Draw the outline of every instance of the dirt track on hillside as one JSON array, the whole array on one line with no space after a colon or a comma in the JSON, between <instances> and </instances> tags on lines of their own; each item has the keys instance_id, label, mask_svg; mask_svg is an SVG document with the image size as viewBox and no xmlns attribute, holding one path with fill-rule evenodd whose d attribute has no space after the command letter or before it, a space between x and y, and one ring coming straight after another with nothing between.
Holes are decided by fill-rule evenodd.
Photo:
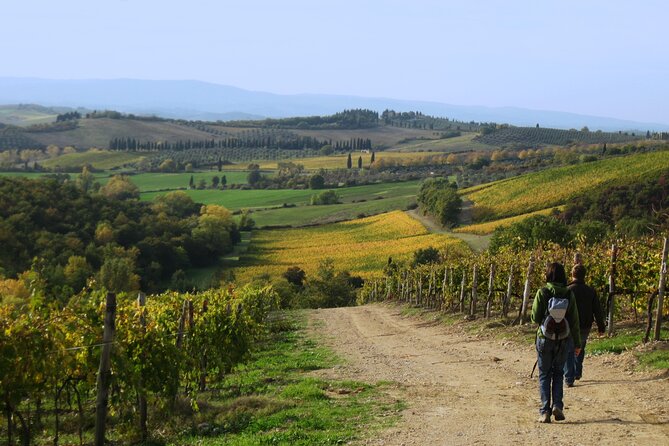
<instances>
[{"instance_id":1,"label":"dirt track on hillside","mask_svg":"<svg viewBox=\"0 0 669 446\"><path fill-rule=\"evenodd\" d=\"M499 444L620 445L669 445L669 375L661 372L632 372L624 357L613 355L586 357L584 376L573 388L565 388L564 395L566 421L543 424L537 423L539 400L537 379L528 378L536 356L532 347L467 334L459 328L401 315L398 307L377 304L358 307L316 310L310 313L310 326L313 334L345 358L345 365L318 372L327 378L357 380L365 382L391 381L397 383L390 391L394 397L405 401L408 406L395 426L361 442L370 445L495 445Z\"/></svg>"}]
</instances>

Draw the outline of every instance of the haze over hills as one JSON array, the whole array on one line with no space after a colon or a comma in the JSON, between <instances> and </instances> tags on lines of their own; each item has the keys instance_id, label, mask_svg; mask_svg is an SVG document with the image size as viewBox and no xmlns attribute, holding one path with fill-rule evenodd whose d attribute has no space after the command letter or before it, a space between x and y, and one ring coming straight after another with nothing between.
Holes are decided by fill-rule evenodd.
<instances>
[{"instance_id":1,"label":"haze over hills","mask_svg":"<svg viewBox=\"0 0 669 446\"><path fill-rule=\"evenodd\" d=\"M333 114L344 109L365 108L381 111L387 108L402 111L416 110L431 115L467 121L509 123L513 125L564 128L580 128L584 126L609 131L623 130L652 131L669 131L669 124L640 122L564 112L505 107L465 106L433 102L351 96L309 94L285 95L245 90L240 88L197 81L163 81L126 79L104 80L53 80L33 78L0 78L0 104L22 104L31 103L49 106L82 107L93 109L112 109L124 112L140 114L153 114L165 117L200 120L221 120L254 119Z\"/></svg>"}]
</instances>

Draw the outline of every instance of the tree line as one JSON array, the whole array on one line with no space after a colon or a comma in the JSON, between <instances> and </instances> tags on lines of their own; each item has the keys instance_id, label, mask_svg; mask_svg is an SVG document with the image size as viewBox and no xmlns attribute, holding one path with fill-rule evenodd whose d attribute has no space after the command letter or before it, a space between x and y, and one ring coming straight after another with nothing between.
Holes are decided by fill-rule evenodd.
<instances>
[{"instance_id":1,"label":"tree line","mask_svg":"<svg viewBox=\"0 0 669 446\"><path fill-rule=\"evenodd\" d=\"M56 300L72 295L90 284L90 279L94 279L97 286L105 286L109 289L158 291L168 288L188 288L183 271L189 268L215 264L221 255L229 252L240 239L239 229L230 212L220 206L200 206L183 192L173 192L158 198L153 203L139 202L139 190L125 177L114 177L104 186L96 185L91 174L85 171L76 181L38 180L0 178L0 263L0 289L13 289L17 295L30 294L30 287L40 283L46 300Z\"/></svg>"},{"instance_id":2,"label":"tree line","mask_svg":"<svg viewBox=\"0 0 669 446\"><path fill-rule=\"evenodd\" d=\"M229 121L225 123L226 126L239 127L259 127L310 129L356 129L377 127L379 124L379 117L378 112L367 109L351 109L336 113L332 115L324 116L293 117L289 118L273 119L268 119L256 121Z\"/></svg>"}]
</instances>

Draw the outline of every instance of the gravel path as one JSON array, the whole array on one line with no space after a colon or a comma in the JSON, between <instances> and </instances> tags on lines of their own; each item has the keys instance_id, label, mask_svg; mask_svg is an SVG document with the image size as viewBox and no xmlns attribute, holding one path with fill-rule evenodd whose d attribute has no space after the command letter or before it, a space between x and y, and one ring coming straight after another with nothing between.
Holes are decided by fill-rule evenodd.
<instances>
[{"instance_id":1,"label":"gravel path","mask_svg":"<svg viewBox=\"0 0 669 446\"><path fill-rule=\"evenodd\" d=\"M537 380L528 378L536 356L533 347L466 334L459 328L401 315L398 307L377 304L358 307L316 310L310 313L310 326L313 333L347 360L345 365L318 372L327 378L357 380L367 382L390 381L396 383L390 393L409 404L396 426L362 443L372 445L494 445L498 444L621 445L669 445L669 374L660 372L632 372L624 355L604 355L586 358L584 378L573 388L565 388L565 409L566 421L547 425L537 423L539 399Z\"/></svg>"}]
</instances>

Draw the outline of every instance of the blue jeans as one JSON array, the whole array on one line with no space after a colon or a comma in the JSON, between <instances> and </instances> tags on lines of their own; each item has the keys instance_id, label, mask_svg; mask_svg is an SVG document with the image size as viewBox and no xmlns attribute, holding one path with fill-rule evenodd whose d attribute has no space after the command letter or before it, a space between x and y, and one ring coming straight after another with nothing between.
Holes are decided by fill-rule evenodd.
<instances>
[{"instance_id":1,"label":"blue jeans","mask_svg":"<svg viewBox=\"0 0 669 446\"><path fill-rule=\"evenodd\" d=\"M549 339L537 338L536 345L538 358L539 380L539 387L542 406L540 410L541 413L550 413L553 406L562 410L564 408L563 401L563 371L566 358L569 339L558 341L554 341Z\"/></svg>"},{"instance_id":2,"label":"blue jeans","mask_svg":"<svg viewBox=\"0 0 669 446\"><path fill-rule=\"evenodd\" d=\"M582 375L586 343L589 335L590 329L581 327L581 352L577 357L574 353L574 342L569 342L569 349L568 347L567 357L564 368L564 373L565 381L570 384L574 382L576 379L580 379Z\"/></svg>"}]
</instances>

